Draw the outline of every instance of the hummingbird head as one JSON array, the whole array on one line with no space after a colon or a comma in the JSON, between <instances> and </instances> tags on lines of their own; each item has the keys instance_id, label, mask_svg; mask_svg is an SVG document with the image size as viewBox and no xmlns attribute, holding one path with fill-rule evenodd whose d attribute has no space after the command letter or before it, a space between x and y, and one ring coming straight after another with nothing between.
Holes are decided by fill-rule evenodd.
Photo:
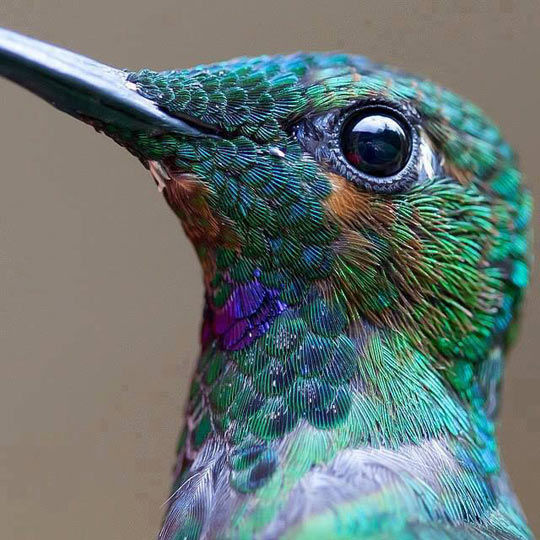
<instances>
[{"instance_id":1,"label":"hummingbird head","mask_svg":"<svg viewBox=\"0 0 540 540\"><path fill-rule=\"evenodd\" d=\"M497 129L476 106L429 82L355 56L328 54L299 54L290 56L246 58L188 70L161 72L145 70L128 75L126 84L131 90L155 103L159 109L200 131L200 135L166 133L153 137L141 132L119 138L147 163L194 244L203 265L209 304L217 312L227 303L244 304L246 313L259 303L245 291L264 292L276 311L303 304L315 295L344 315L351 328L361 323L405 334L418 346L444 359L479 360L496 346L506 347L509 326L527 280L526 232L531 206L529 195L522 189L513 153ZM242 327L230 338L243 345Z\"/></svg>"},{"instance_id":2,"label":"hummingbird head","mask_svg":"<svg viewBox=\"0 0 540 540\"><path fill-rule=\"evenodd\" d=\"M484 357L496 346L505 347L513 316L527 281L527 228L531 206L529 194L523 189L513 153L496 128L476 106L430 82L356 56L317 53L247 58L184 70L127 72L111 68L57 48L2 30L0 72L113 138L137 156L150 170L193 243L203 266L210 323L205 339L218 337L225 349L239 349L265 331L274 316L309 304L315 318L337 313L350 328L371 326L403 335L438 358L471 362Z\"/></svg>"},{"instance_id":3,"label":"hummingbird head","mask_svg":"<svg viewBox=\"0 0 540 540\"><path fill-rule=\"evenodd\" d=\"M479 493L479 509L489 499L468 480L499 470L492 425L505 350L515 327L512 323L527 282L530 197L522 185L514 154L499 132L477 107L435 84L357 56L315 53L240 59L186 70L129 72L111 68L69 52L2 30L0 34L0 73L31 90L60 109L94 126L136 155L149 170L193 243L203 268L206 299L202 334L203 350L191 390L187 426L179 446L176 487L161 537L183 537L185 531L201 530L204 504L184 505L188 494L207 491L184 486L191 464L204 465L210 454L216 471L225 462L236 495L215 496L218 503L240 500L240 495L268 488L250 530L258 530L271 515L265 504L289 504L285 493L303 473L332 458L339 448L403 446L434 438L456 457L455 466L444 478L465 478L440 499L450 501L442 516L461 512L469 520L468 508L449 504L464 494ZM440 461L428 459L430 471Z\"/></svg>"}]
</instances>

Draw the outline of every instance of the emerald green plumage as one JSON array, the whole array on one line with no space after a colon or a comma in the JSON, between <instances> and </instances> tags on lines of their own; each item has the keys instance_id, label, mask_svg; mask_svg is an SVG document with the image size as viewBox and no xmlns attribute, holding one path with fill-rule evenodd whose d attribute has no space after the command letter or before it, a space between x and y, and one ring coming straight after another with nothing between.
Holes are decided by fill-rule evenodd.
<instances>
[{"instance_id":1,"label":"emerald green plumage","mask_svg":"<svg viewBox=\"0 0 540 540\"><path fill-rule=\"evenodd\" d=\"M145 162L161 162L150 167L164 185L165 198L181 219L202 263L207 294L202 351L189 398L187 425L181 437L175 487L161 538L490 538L530 538L529 533L501 469L493 426L506 348L514 332L513 319L527 281L527 230L532 202L521 185L512 150L478 108L436 85L356 57L317 54L247 59L176 72L141 71L128 77L141 94L156 101L168 113L200 123L209 134L203 139L111 133ZM441 169L399 194L379 194L358 189L308 152L294 129L300 122L364 100L381 98L407 106L420 117L421 143L439 159Z\"/></svg>"},{"instance_id":2,"label":"emerald green plumage","mask_svg":"<svg viewBox=\"0 0 540 540\"><path fill-rule=\"evenodd\" d=\"M203 269L205 304L199 358L190 392L185 425L179 441L175 480L160 539L286 539L379 540L495 538L527 539L532 537L500 463L495 430L499 387L528 275L528 230L532 205L511 149L497 129L477 107L430 82L356 56L317 53L242 59L180 71L121 73L5 31L0 31L0 72L107 134L137 156L150 172L193 243ZM366 175L361 160L381 156L380 142L390 123L366 140L353 161L345 158L344 127L357 111L376 110L399 127L407 143L406 164L396 173ZM396 132L383 144L385 156L396 150Z\"/></svg>"}]
</instances>

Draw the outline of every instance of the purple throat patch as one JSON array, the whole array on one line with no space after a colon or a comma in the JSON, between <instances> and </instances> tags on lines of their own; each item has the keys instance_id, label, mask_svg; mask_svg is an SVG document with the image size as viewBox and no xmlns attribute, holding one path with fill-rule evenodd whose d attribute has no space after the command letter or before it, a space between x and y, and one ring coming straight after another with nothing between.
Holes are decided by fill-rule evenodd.
<instances>
[{"instance_id":1,"label":"purple throat patch","mask_svg":"<svg viewBox=\"0 0 540 540\"><path fill-rule=\"evenodd\" d=\"M226 303L221 307L214 306L211 299L207 298L201 337L203 348L213 340L217 340L219 347L223 350L231 351L243 349L268 330L273 320L286 309L287 305L279 299L279 292L263 285L256 278L252 281L244 284L231 284L233 289Z\"/></svg>"}]
</instances>

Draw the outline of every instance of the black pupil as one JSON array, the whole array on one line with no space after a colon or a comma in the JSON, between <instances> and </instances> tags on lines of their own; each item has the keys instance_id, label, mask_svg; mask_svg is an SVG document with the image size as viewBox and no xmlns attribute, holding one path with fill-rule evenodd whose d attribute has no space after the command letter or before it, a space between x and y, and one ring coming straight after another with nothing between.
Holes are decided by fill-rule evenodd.
<instances>
[{"instance_id":1,"label":"black pupil","mask_svg":"<svg viewBox=\"0 0 540 540\"><path fill-rule=\"evenodd\" d=\"M386 177L395 175L406 166L410 153L410 142L408 130L400 121L385 111L368 110L356 114L345 124L341 136L341 143L343 152L347 160L356 168L363 173L377 177Z\"/></svg>"}]
</instances>

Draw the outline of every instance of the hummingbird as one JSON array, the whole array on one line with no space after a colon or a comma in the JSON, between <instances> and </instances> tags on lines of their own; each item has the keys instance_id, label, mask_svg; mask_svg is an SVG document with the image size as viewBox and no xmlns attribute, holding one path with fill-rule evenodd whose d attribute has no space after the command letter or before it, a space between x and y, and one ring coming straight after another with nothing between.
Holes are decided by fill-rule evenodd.
<instances>
[{"instance_id":1,"label":"hummingbird","mask_svg":"<svg viewBox=\"0 0 540 540\"><path fill-rule=\"evenodd\" d=\"M496 432L499 393L508 352L516 333L519 308L528 281L531 196L523 185L514 152L499 131L477 106L432 82L360 56L319 52L245 58L165 72L119 70L60 48L5 30L0 30L0 74L121 144L147 168L193 245L201 265L205 292L200 348L178 445L173 484L159 540L225 539L359 539L528 539L533 537L500 460Z\"/></svg>"}]
</instances>

